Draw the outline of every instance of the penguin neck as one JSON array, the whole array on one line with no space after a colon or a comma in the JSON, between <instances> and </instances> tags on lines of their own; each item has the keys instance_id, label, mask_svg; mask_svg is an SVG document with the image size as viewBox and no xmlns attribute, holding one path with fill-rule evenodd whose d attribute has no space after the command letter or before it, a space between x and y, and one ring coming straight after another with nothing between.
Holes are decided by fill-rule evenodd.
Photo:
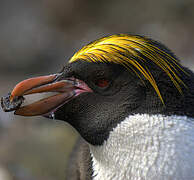
<instances>
[{"instance_id":1,"label":"penguin neck","mask_svg":"<svg viewBox=\"0 0 194 180\"><path fill-rule=\"evenodd\" d=\"M110 132L109 137L101 146L96 146L90 145L90 150L92 158L93 180L134 180L147 179L151 180L158 179L194 179L194 173L193 169L194 165L194 119L183 116L171 116L139 114L135 115L131 115L119 124Z\"/></svg>"}]
</instances>

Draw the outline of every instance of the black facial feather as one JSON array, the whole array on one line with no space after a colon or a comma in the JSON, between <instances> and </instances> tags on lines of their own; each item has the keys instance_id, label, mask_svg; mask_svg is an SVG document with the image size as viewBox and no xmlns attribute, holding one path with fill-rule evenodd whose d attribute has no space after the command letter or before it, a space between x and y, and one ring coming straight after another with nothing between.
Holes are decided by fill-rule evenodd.
<instances>
[{"instance_id":1,"label":"black facial feather","mask_svg":"<svg viewBox=\"0 0 194 180\"><path fill-rule=\"evenodd\" d=\"M55 114L56 119L64 120L71 124L81 135L88 143L95 145L101 145L108 137L111 130L120 122L130 115L135 114L144 114L142 113L151 114L176 115L185 115L194 117L194 113L192 109L194 105L194 94L193 92L194 76L191 71L185 68L182 69L191 75L189 76L182 72L181 76L188 88L182 87L183 94L181 94L174 85L168 75L159 68L149 67L158 85L165 103L165 107L161 101L156 92L148 80L141 81L134 72L130 71L121 65L112 63L91 63L83 61L77 61L72 63L71 63L64 67L64 78L73 77L83 80L93 91L93 93L84 93L69 102L57 110ZM103 89L96 87L95 82L97 78L102 78L109 79L111 82L109 87Z\"/></svg>"},{"instance_id":2,"label":"black facial feather","mask_svg":"<svg viewBox=\"0 0 194 180\"><path fill-rule=\"evenodd\" d=\"M153 67L159 68L166 73L180 93L182 93L182 86L185 86L185 83L181 80L180 74L183 70L182 66L179 64L177 59L171 51L163 45L155 41L145 37L141 36L135 36L124 34L119 34L111 36L102 38L91 43L84 47L80 50L70 59L70 63L78 61L84 61L92 63L96 62L107 63L113 63L122 65L128 69L134 72L141 80L145 79L148 80L155 90L162 103L165 104L159 88L150 68Z\"/></svg>"}]
</instances>

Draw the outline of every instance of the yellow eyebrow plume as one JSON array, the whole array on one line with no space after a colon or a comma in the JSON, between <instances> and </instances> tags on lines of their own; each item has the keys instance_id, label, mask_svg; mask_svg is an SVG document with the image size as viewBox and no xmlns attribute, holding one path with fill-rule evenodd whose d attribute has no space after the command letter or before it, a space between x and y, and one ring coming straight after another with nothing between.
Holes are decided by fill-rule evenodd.
<instances>
[{"instance_id":1,"label":"yellow eyebrow plume","mask_svg":"<svg viewBox=\"0 0 194 180\"><path fill-rule=\"evenodd\" d=\"M80 60L85 61L92 63L98 62L105 63L113 63L120 64L131 70L141 79L140 73L148 80L155 90L159 97L162 103L164 104L164 102L157 84L149 68L149 63L153 63L162 69L169 77L173 83L180 93L182 93L181 84L185 86L178 73L184 70L180 66L175 56L166 48L161 44L155 41L141 36L137 36L125 34L118 34L116 35L108 36L95 41L85 46L76 53L73 56L70 60L69 63L75 62Z\"/></svg>"}]
</instances>

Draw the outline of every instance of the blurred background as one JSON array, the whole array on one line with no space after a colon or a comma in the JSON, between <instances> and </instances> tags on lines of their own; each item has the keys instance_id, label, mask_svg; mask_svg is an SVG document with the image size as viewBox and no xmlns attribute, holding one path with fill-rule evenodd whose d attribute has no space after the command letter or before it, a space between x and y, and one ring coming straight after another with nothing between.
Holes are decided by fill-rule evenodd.
<instances>
[{"instance_id":1,"label":"blurred background","mask_svg":"<svg viewBox=\"0 0 194 180\"><path fill-rule=\"evenodd\" d=\"M194 8L194 0L165 0L161 1L151 0L138 0L134 1L130 0L61 0L0 0L0 96L6 95L20 81L30 77L58 72L62 69L63 64L81 47L91 41L106 35L117 33L125 33L145 35L163 43L173 51L185 65L194 69ZM13 113L4 113L0 107L0 180L63 180L65 175L65 169L70 152L78 135L70 126L65 123L40 117L32 118L25 118L13 115Z\"/></svg>"}]
</instances>

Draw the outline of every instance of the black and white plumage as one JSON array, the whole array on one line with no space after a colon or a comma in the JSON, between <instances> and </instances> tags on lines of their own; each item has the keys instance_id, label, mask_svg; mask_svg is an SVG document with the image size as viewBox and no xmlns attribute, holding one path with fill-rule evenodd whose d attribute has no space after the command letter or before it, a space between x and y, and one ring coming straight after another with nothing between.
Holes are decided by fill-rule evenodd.
<instances>
[{"instance_id":1,"label":"black and white plumage","mask_svg":"<svg viewBox=\"0 0 194 180\"><path fill-rule=\"evenodd\" d=\"M194 113L193 109L194 103L194 75L192 71L182 66L174 54L162 44L148 38L123 34L119 34L103 38L93 42L83 48L72 57L61 73L47 77L43 80L39 77L36 84L31 79L21 83L12 91L11 98L11 102L17 102L20 96L33 93L49 91L55 91L60 92L58 96L52 98L48 98L34 104L22 107L16 107L15 114L27 116L43 114L48 117L50 112L54 113L56 119L65 121L72 125L80 134L83 139L77 151L73 153L72 163L67 179L78 180L76 179L87 180L139 180L144 179L153 180L157 179L162 180L174 179L179 180L185 179L189 180L194 178ZM23 88L27 83L30 84L30 88Z\"/></svg>"}]
</instances>

